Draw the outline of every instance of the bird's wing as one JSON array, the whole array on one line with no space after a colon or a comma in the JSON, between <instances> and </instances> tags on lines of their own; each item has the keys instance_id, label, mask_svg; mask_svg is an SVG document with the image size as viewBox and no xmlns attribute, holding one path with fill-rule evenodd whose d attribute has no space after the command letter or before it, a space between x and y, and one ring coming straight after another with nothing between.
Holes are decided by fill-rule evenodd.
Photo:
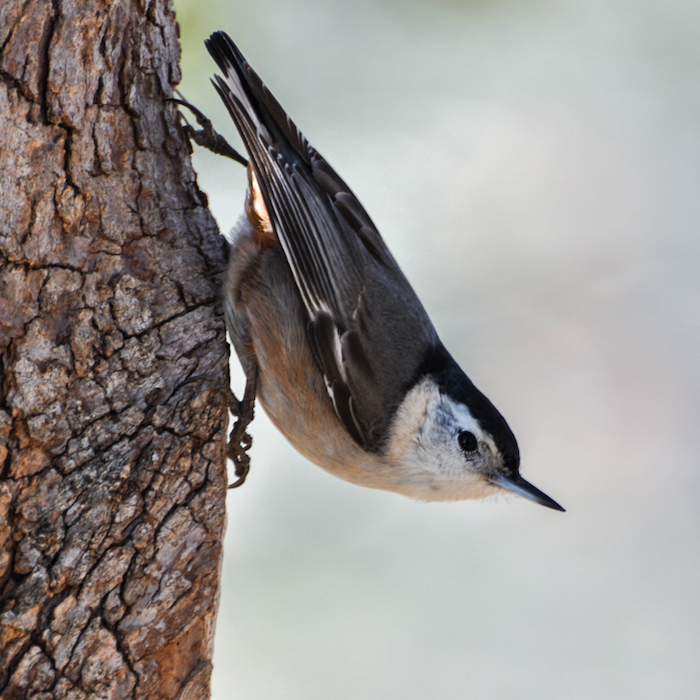
<instances>
[{"instance_id":1,"label":"bird's wing","mask_svg":"<svg viewBox=\"0 0 700 700\"><path fill-rule=\"evenodd\" d=\"M205 44L225 76L217 76L214 84L231 115L250 157L250 161L275 233L284 252L308 315L308 336L315 358L322 372L337 415L355 440L367 450L379 449L406 390L412 385L427 350L438 342L431 322L367 213L347 185L307 141L225 33L217 31Z\"/></svg>"}]
</instances>

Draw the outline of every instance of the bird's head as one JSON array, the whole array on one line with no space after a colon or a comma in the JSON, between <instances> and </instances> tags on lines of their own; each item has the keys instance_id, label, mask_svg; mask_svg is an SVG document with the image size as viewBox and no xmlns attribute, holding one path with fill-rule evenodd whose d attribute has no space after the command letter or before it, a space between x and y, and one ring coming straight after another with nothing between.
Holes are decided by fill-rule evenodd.
<instances>
[{"instance_id":1,"label":"bird's head","mask_svg":"<svg viewBox=\"0 0 700 700\"><path fill-rule=\"evenodd\" d=\"M406 477L404 493L423 500L455 500L486 497L509 491L556 510L565 509L519 475L520 455L516 439L504 418L493 405L473 384L444 348L440 348L439 355L407 393L396 414L385 450L391 462L399 464Z\"/></svg>"}]
</instances>

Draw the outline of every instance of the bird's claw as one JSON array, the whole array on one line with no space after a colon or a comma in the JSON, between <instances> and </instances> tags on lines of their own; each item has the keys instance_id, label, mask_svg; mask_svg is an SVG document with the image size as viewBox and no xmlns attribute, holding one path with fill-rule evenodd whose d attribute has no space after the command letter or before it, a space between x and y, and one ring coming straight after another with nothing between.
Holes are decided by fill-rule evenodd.
<instances>
[{"instance_id":1,"label":"bird's claw","mask_svg":"<svg viewBox=\"0 0 700 700\"><path fill-rule=\"evenodd\" d=\"M250 469L250 458L248 451L252 445L252 437L245 431L254 418L254 412L258 371L257 363L253 362L246 374L246 385L242 401L238 402L238 408L237 419L230 434L227 449L227 456L234 463L237 480L228 486L229 490L243 485Z\"/></svg>"},{"instance_id":2,"label":"bird's claw","mask_svg":"<svg viewBox=\"0 0 700 700\"><path fill-rule=\"evenodd\" d=\"M184 122L183 128L188 138L201 146L215 153L232 159L244 166L248 166L248 160L229 144L226 140L214 130L211 120L185 98L176 90L177 98L166 98L166 100L186 108L193 114L200 129L196 129L187 122L186 118L182 114Z\"/></svg>"},{"instance_id":3,"label":"bird's claw","mask_svg":"<svg viewBox=\"0 0 700 700\"><path fill-rule=\"evenodd\" d=\"M253 363L247 375L243 400L239 400L232 391L229 384L221 379L212 375L195 375L184 380L175 387L174 393L184 385L197 381L207 381L219 392L224 396L229 410L236 419L228 440L226 452L227 458L233 462L237 479L228 488L237 488L243 484L250 470L250 457L248 452L252 445L252 438L246 430L254 418L254 413L257 378L257 364Z\"/></svg>"}]
</instances>

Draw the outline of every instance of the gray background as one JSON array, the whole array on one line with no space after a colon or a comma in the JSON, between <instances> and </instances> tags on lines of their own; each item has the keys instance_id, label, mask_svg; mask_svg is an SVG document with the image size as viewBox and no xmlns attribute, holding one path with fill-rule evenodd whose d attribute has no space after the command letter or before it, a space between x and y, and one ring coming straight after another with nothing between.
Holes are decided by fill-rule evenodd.
<instances>
[{"instance_id":1,"label":"gray background","mask_svg":"<svg viewBox=\"0 0 700 700\"><path fill-rule=\"evenodd\" d=\"M564 515L515 498L428 505L343 483L297 456L260 411L254 425L253 469L245 488L230 493L223 590L216 639L214 699L304 700L661 699L700 698L700 480L697 460L700 443L700 4L695 0L468 2L269 0L179 0L185 93L234 141L234 130L207 81L214 67L200 42L213 30L226 29L296 122L360 197L421 297L449 350L506 416L520 441L524 476L568 508ZM230 228L241 210L245 181L243 168L197 151L194 161L222 230Z\"/></svg>"}]
</instances>

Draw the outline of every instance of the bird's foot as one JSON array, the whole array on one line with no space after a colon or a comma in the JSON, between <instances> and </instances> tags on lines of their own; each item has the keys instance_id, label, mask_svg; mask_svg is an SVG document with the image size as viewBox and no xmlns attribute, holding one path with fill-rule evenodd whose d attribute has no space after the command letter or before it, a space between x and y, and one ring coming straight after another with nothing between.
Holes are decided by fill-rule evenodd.
<instances>
[{"instance_id":1,"label":"bird's foot","mask_svg":"<svg viewBox=\"0 0 700 700\"><path fill-rule=\"evenodd\" d=\"M239 400L231 389L229 384L218 377L205 374L192 376L184 380L177 385L173 393L184 385L198 381L205 381L211 384L214 389L222 394L226 401L229 410L236 419L228 440L226 452L227 458L233 462L237 479L228 488L237 488L243 484L250 470L250 458L248 451L252 445L252 438L246 430L254 418L254 413L257 378L257 363L253 364L247 375L246 384L243 400Z\"/></svg>"},{"instance_id":2,"label":"bird's foot","mask_svg":"<svg viewBox=\"0 0 700 700\"><path fill-rule=\"evenodd\" d=\"M185 99L177 90L178 98L167 98L167 101L173 102L188 109L193 114L200 129L196 129L186 120L185 116L181 113L184 123L183 127L186 135L192 141L216 154L230 158L243 165L248 166L248 160L243 156L227 142L225 138L218 134L214 129L211 120L196 107Z\"/></svg>"},{"instance_id":3,"label":"bird's foot","mask_svg":"<svg viewBox=\"0 0 700 700\"><path fill-rule=\"evenodd\" d=\"M245 431L254 418L254 412L258 371L257 363L253 360L246 374L246 383L243 400L238 403L237 419L230 434L227 449L227 456L234 464L237 480L228 487L230 489L240 487L244 482L250 469L250 458L248 451L252 445L252 437Z\"/></svg>"}]
</instances>

